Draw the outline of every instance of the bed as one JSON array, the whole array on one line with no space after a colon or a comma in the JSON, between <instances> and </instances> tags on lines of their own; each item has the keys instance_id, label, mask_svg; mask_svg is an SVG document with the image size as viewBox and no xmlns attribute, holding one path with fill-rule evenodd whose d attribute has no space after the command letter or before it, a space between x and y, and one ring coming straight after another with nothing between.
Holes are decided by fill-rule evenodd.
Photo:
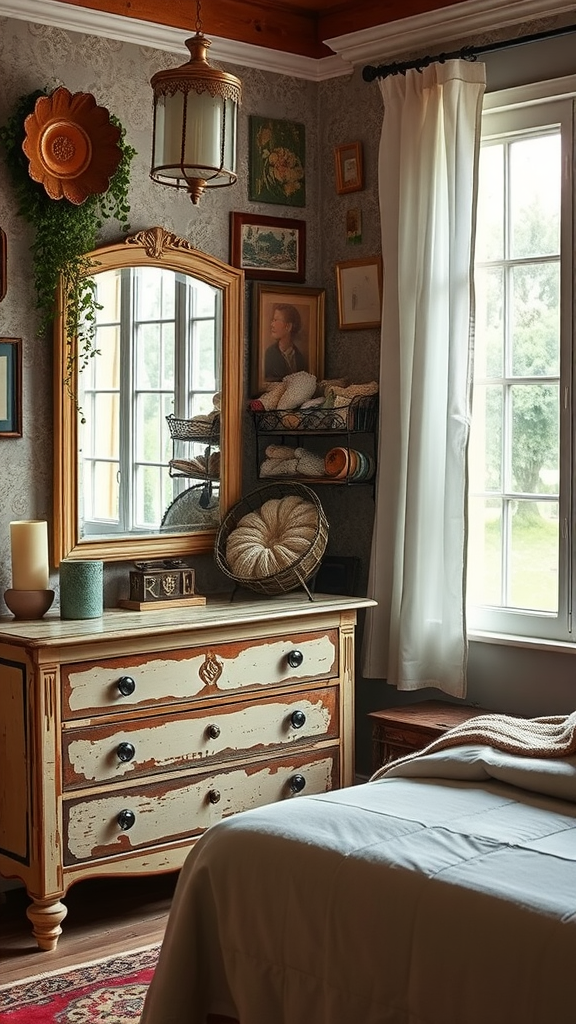
<instances>
[{"instance_id":1,"label":"bed","mask_svg":"<svg viewBox=\"0 0 576 1024\"><path fill-rule=\"evenodd\" d=\"M204 1024L224 1015L245 1024L573 1024L576 1019L576 713L556 718L522 720L485 715L452 730L421 753L392 763L363 785L244 812L214 825L194 847L181 871L155 976L147 994L141 1024Z\"/></svg>"}]
</instances>

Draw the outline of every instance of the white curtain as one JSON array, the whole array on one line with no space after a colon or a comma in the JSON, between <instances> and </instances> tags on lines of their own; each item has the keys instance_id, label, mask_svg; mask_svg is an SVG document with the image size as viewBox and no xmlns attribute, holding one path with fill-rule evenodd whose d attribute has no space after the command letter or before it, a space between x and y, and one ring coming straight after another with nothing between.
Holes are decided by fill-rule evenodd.
<instances>
[{"instance_id":1,"label":"white curtain","mask_svg":"<svg viewBox=\"0 0 576 1024\"><path fill-rule=\"evenodd\" d=\"M381 80L384 114L379 159L379 185L384 275L380 378L380 433L375 515L368 592L379 604L367 612L362 659L363 676L381 678L405 691L433 686L455 697L465 697L467 649L465 614L465 574L467 531L467 455L471 390L473 327L473 252L481 113L485 84L485 65L456 59Z\"/></svg>"}]
</instances>

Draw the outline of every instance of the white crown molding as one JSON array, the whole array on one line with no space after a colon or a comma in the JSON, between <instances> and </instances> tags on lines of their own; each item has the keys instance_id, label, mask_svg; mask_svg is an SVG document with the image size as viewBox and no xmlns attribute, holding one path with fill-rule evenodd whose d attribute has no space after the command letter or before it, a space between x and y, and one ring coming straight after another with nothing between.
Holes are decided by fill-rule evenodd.
<instances>
[{"instance_id":1,"label":"white crown molding","mask_svg":"<svg viewBox=\"0 0 576 1024\"><path fill-rule=\"evenodd\" d=\"M182 30L138 19L106 13L53 0L0 0L0 16L22 20L166 51L189 58L189 53L185 45L186 33ZM354 69L337 55L318 60L267 48L211 36L210 58L220 61L310 80L317 81L349 74Z\"/></svg>"},{"instance_id":2,"label":"white crown molding","mask_svg":"<svg viewBox=\"0 0 576 1024\"><path fill-rule=\"evenodd\" d=\"M420 51L423 55L446 50L450 40L458 40L546 17L551 17L575 12L574 3L560 0L465 0L459 3L433 11L395 21L379 27L360 31L324 41L343 59L353 65L363 62L370 61L387 62L402 54Z\"/></svg>"},{"instance_id":3,"label":"white crown molding","mask_svg":"<svg viewBox=\"0 0 576 1024\"><path fill-rule=\"evenodd\" d=\"M350 74L356 64L372 61L381 63L410 52L430 53L434 50L446 50L450 40L458 40L513 25L574 12L574 3L551 0L464 0L448 7L395 21L384 25L325 40L335 55L319 60L212 36L210 56L217 60L318 82ZM147 21L97 11L54 0L0 0L0 16L18 19L148 47L188 57L183 31Z\"/></svg>"}]
</instances>

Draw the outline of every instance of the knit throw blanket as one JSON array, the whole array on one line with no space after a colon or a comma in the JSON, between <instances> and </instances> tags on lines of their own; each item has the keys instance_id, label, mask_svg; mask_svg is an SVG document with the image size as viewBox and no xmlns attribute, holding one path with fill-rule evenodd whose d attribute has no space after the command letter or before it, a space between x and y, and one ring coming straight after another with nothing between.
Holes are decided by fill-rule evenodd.
<instances>
[{"instance_id":1,"label":"knit throw blanket","mask_svg":"<svg viewBox=\"0 0 576 1024\"><path fill-rule=\"evenodd\" d=\"M494 713L478 716L456 726L431 742L424 748L385 764L372 775L371 781L382 778L390 768L449 747L471 744L487 745L511 753L532 757L560 758L576 753L576 711L564 716L554 716L526 719Z\"/></svg>"}]
</instances>

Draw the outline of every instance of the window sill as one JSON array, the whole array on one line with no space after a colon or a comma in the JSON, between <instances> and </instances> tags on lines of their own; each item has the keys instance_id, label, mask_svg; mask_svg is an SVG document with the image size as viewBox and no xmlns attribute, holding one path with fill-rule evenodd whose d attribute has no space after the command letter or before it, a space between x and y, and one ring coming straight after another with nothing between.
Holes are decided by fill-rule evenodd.
<instances>
[{"instance_id":1,"label":"window sill","mask_svg":"<svg viewBox=\"0 0 576 1024\"><path fill-rule=\"evenodd\" d=\"M493 633L480 630L469 630L467 635L470 642L475 643L485 643L504 646L546 651L558 653L576 654L576 642L531 637L508 634Z\"/></svg>"}]
</instances>

